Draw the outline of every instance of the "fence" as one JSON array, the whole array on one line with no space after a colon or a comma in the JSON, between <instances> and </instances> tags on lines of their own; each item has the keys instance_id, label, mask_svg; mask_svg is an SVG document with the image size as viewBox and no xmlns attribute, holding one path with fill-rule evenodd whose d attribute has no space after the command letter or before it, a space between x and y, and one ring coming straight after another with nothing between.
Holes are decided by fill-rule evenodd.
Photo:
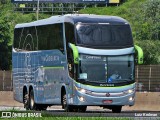
<instances>
[{"instance_id":1,"label":"fence","mask_svg":"<svg viewBox=\"0 0 160 120\"><path fill-rule=\"evenodd\" d=\"M12 76L11 71L0 71L0 91L11 91L12 89Z\"/></svg>"},{"instance_id":2,"label":"fence","mask_svg":"<svg viewBox=\"0 0 160 120\"><path fill-rule=\"evenodd\" d=\"M140 66L136 66L136 73L135 76L136 74L135 78L137 83L137 91L142 92L146 91L149 92L160 92L160 65L138 65Z\"/></svg>"},{"instance_id":3,"label":"fence","mask_svg":"<svg viewBox=\"0 0 160 120\"><path fill-rule=\"evenodd\" d=\"M135 79L137 83L136 91L137 90L139 92L160 92L160 65L138 65L140 66L136 66L135 71ZM11 71L0 71L0 91L11 91L12 89L12 76Z\"/></svg>"}]
</instances>

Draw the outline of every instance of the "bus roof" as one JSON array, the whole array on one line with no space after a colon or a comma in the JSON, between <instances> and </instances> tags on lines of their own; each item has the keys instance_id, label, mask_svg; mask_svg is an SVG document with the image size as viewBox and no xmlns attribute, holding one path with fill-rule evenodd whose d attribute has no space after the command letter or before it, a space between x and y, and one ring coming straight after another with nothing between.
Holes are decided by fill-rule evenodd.
<instances>
[{"instance_id":1,"label":"bus roof","mask_svg":"<svg viewBox=\"0 0 160 120\"><path fill-rule=\"evenodd\" d=\"M66 14L68 15L63 15L53 16L49 18L36 21L28 23L17 24L15 27L16 28L21 28L25 27L38 26L51 24L60 23L69 22L75 24L79 22L84 23L101 23L116 24L128 24L128 22L124 19L120 17L114 16L97 15L89 14Z\"/></svg>"}]
</instances>

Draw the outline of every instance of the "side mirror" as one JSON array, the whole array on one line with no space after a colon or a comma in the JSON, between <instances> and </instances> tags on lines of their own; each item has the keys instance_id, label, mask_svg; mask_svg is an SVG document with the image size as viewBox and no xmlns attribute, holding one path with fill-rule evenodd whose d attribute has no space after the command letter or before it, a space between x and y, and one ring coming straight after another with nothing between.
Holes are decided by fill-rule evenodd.
<instances>
[{"instance_id":1,"label":"side mirror","mask_svg":"<svg viewBox=\"0 0 160 120\"><path fill-rule=\"evenodd\" d=\"M73 51L74 63L77 64L79 63L79 55L77 47L73 44L69 43L69 46L72 50Z\"/></svg>"},{"instance_id":2,"label":"side mirror","mask_svg":"<svg viewBox=\"0 0 160 120\"><path fill-rule=\"evenodd\" d=\"M143 52L142 48L136 45L134 45L136 52L137 50L138 58L137 63L139 64L143 64Z\"/></svg>"}]
</instances>

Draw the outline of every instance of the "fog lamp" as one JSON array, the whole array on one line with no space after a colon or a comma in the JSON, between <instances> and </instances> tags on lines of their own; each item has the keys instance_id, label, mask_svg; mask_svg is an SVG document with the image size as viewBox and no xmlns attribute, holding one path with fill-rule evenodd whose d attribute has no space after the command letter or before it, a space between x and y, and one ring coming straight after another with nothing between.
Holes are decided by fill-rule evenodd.
<instances>
[{"instance_id":1,"label":"fog lamp","mask_svg":"<svg viewBox=\"0 0 160 120\"><path fill-rule=\"evenodd\" d=\"M84 97L80 96L79 99L82 103L83 102L85 101Z\"/></svg>"},{"instance_id":2,"label":"fog lamp","mask_svg":"<svg viewBox=\"0 0 160 120\"><path fill-rule=\"evenodd\" d=\"M133 101L134 99L135 98L131 97L130 96L129 101Z\"/></svg>"}]
</instances>

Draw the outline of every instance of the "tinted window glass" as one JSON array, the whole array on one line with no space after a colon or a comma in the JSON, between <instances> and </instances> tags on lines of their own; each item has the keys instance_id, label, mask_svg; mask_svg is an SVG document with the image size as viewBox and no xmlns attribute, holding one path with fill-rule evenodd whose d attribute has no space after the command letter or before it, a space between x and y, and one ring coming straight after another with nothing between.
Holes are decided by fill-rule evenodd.
<instances>
[{"instance_id":1,"label":"tinted window glass","mask_svg":"<svg viewBox=\"0 0 160 120\"><path fill-rule=\"evenodd\" d=\"M58 49L62 50L64 49L63 44L63 29L62 24L55 24L53 25L48 25L33 27L19 28L15 29L14 38L14 46L15 50L20 51L34 51L39 49L40 50L45 50Z\"/></svg>"},{"instance_id":2,"label":"tinted window glass","mask_svg":"<svg viewBox=\"0 0 160 120\"><path fill-rule=\"evenodd\" d=\"M81 53L80 57L79 72L79 77L80 79L84 79L87 81L95 82L100 83L117 83L133 81L134 79L134 57L133 55L117 56L100 56L82 55Z\"/></svg>"},{"instance_id":3,"label":"tinted window glass","mask_svg":"<svg viewBox=\"0 0 160 120\"><path fill-rule=\"evenodd\" d=\"M95 47L112 48L119 48L123 47L132 46L133 44L132 36L130 26L128 25L117 25L99 24L78 24L76 25L77 37L77 44L86 46Z\"/></svg>"},{"instance_id":4,"label":"tinted window glass","mask_svg":"<svg viewBox=\"0 0 160 120\"><path fill-rule=\"evenodd\" d=\"M21 35L23 29L21 28L17 29L15 29L14 34L14 40L13 47L17 50L19 48L19 44Z\"/></svg>"},{"instance_id":5,"label":"tinted window glass","mask_svg":"<svg viewBox=\"0 0 160 120\"><path fill-rule=\"evenodd\" d=\"M15 29L14 40L14 46L15 50L20 51L32 51L37 50L37 32L35 27L27 27L25 28L21 28Z\"/></svg>"},{"instance_id":6,"label":"tinted window glass","mask_svg":"<svg viewBox=\"0 0 160 120\"><path fill-rule=\"evenodd\" d=\"M67 47L68 47L68 43L72 43L75 44L75 40L74 31L74 25L69 23L65 23L65 33L66 41L67 45L66 43Z\"/></svg>"},{"instance_id":7,"label":"tinted window glass","mask_svg":"<svg viewBox=\"0 0 160 120\"><path fill-rule=\"evenodd\" d=\"M110 28L112 28L111 32L112 30L112 36L114 41L113 44L114 42L117 46L120 45L118 46L124 45L122 46L132 45L133 44L132 40L132 36L130 28L128 25L122 25L124 26L120 25L122 26L118 25L113 26Z\"/></svg>"},{"instance_id":8,"label":"tinted window glass","mask_svg":"<svg viewBox=\"0 0 160 120\"><path fill-rule=\"evenodd\" d=\"M59 49L64 49L63 44L63 29L62 24L53 24L55 25L51 25L39 26L37 27L38 35L38 46L39 50L44 50Z\"/></svg>"}]
</instances>

